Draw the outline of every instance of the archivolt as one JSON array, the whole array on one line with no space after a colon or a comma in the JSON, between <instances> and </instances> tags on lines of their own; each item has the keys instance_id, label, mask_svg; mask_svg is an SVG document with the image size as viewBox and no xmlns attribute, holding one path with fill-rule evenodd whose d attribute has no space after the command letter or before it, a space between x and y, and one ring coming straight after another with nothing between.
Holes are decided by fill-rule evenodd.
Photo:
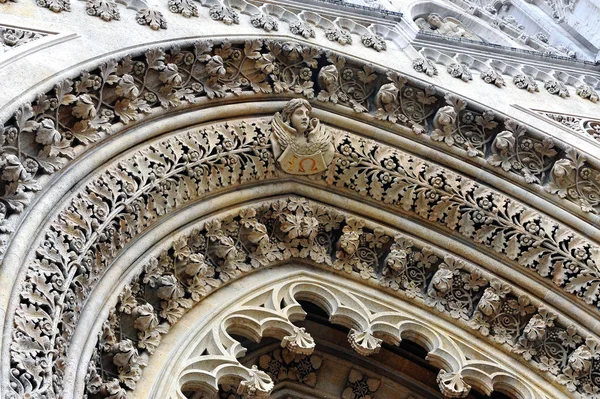
<instances>
[{"instance_id":1,"label":"archivolt","mask_svg":"<svg viewBox=\"0 0 600 399\"><path fill-rule=\"evenodd\" d=\"M600 280L596 266L597 246L561 224L508 197L453 172L385 144L373 142L353 134L335 133L337 157L329 171L314 178L288 179L274 168L266 121L232 122L157 140L104 166L59 201L54 193L67 193L90 169L107 161L105 153L116 153L140 139L143 127L98 144L129 120L160 116L160 105L172 110L191 108L186 102L210 103L210 98L237 94L241 98L266 99L266 93L315 95L314 86L318 82L320 106L411 137L411 141L364 125L377 139L423 154L429 150L412 139L434 145L429 137L447 143L438 148L466 157L468 152L482 165L487 161L510 165L526 153L502 151L504 140L529 140L534 148L546 148L535 165L498 173L516 181L545 181L548 177L551 190L567 190L572 175L584 167L581 161L572 169L547 139L507 120L507 131L501 132L490 113L467 108L463 100L448 96L450 106L435 110L442 101L430 88L409 84L397 73L384 74L356 60L342 60L330 54L324 62L320 50L294 43L254 41L236 45L200 43L183 51L150 51L143 57L107 63L91 75L80 75L77 86L88 91L70 94L72 82L63 82L52 92L40 97L33 107L24 105L4 129L8 137L27 137L33 149L30 154L23 148L22 157L4 155L3 176L12 176L3 198L13 215L2 221L4 234L17 228L5 264L20 269L25 284L15 284L7 314L6 337L12 336L10 355L3 345L3 376L7 377L11 361L11 392L53 394L61 391L64 356L90 290L127 246L155 224L164 222L170 215L184 207L242 185L284 180L299 183L306 196L329 192L362 199L430 225L434 231L455 232L482 250L516 266L523 264L595 304ZM228 76L227 66L244 64L257 80ZM39 198L29 195L51 181L39 177L65 168ZM476 176L477 169L449 157L442 157L443 162ZM594 208L577 190L588 191L579 179L570 201ZM544 201L536 202L583 229L585 225ZM589 328L596 327L584 310L572 313ZM156 122L168 132L182 115ZM318 114L325 122L348 120L321 110ZM24 223L18 218L31 200L36 201ZM582 340L574 327L568 331L578 345ZM576 347L566 347L561 364L567 367L567 355ZM523 319L513 338L520 336L528 322ZM2 278L11 287L15 281L9 271ZM176 68L191 62L188 76ZM582 179L593 179L595 172L588 169ZM48 214L52 221L46 225L37 226ZM573 209L569 203L555 198L563 207ZM200 85L196 96L193 92L192 81ZM271 112L282 104L263 106ZM80 171L69 165L88 165ZM135 78L136 66L144 77ZM275 77L266 78L266 67ZM275 75L275 68L289 72ZM568 369L551 368L557 374ZM342 76L363 77L352 81ZM216 106L206 113L218 113ZM72 164L71 157L82 156Z\"/></svg>"}]
</instances>

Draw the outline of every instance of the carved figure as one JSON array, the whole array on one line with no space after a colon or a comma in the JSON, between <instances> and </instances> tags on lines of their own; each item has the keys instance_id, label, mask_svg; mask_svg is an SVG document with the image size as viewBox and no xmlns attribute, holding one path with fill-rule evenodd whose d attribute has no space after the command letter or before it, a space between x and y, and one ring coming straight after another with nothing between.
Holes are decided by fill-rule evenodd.
<instances>
[{"instance_id":1,"label":"carved figure","mask_svg":"<svg viewBox=\"0 0 600 399\"><path fill-rule=\"evenodd\" d=\"M425 18L418 18L415 22L420 29L430 29L441 35L451 37L461 37L472 40L482 41L482 39L467 29L460 21L455 18L451 17L442 18L438 13L431 13Z\"/></svg>"},{"instance_id":2,"label":"carved figure","mask_svg":"<svg viewBox=\"0 0 600 399\"><path fill-rule=\"evenodd\" d=\"M330 131L320 124L319 120L311 117L312 107L306 99L292 99L285 106L281 113L276 113L271 123L273 135L271 139L275 156L280 167L287 173L301 175L308 175L325 171L333 159L334 149Z\"/></svg>"}]
</instances>

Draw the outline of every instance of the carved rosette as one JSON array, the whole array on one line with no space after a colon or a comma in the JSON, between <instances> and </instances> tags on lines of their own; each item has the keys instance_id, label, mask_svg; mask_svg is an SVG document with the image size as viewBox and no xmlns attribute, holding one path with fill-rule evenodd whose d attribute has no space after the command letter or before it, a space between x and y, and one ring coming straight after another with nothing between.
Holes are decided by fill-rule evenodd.
<instances>
[{"instance_id":1,"label":"carved rosette","mask_svg":"<svg viewBox=\"0 0 600 399\"><path fill-rule=\"evenodd\" d=\"M365 34L361 36L361 41L365 47L369 48L373 48L375 50L379 52L387 50L387 45L384 38L382 36L375 34Z\"/></svg>"},{"instance_id":2,"label":"carved rosette","mask_svg":"<svg viewBox=\"0 0 600 399\"><path fill-rule=\"evenodd\" d=\"M222 5L213 5L209 10L209 15L213 20L217 21L221 21L227 25L239 24L239 15L233 8Z\"/></svg>"},{"instance_id":3,"label":"carved rosette","mask_svg":"<svg viewBox=\"0 0 600 399\"><path fill-rule=\"evenodd\" d=\"M169 0L168 4L170 12L180 14L187 18L194 16L198 18L199 14L198 6L191 0Z\"/></svg>"}]
</instances>

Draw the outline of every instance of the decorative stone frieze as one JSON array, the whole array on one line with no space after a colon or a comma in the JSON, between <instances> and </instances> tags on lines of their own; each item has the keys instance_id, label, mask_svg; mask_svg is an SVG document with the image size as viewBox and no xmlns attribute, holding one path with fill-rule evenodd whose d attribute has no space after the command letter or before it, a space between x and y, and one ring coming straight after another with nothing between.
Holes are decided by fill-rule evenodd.
<instances>
[{"instance_id":1,"label":"decorative stone frieze","mask_svg":"<svg viewBox=\"0 0 600 399\"><path fill-rule=\"evenodd\" d=\"M556 95L562 98L565 98L570 96L569 92L567 88L563 83L556 80L548 80L544 82L544 88L551 94Z\"/></svg>"},{"instance_id":2,"label":"decorative stone frieze","mask_svg":"<svg viewBox=\"0 0 600 399\"><path fill-rule=\"evenodd\" d=\"M62 82L51 92L40 96L32 105L25 104L0 131L2 144L0 186L3 190L0 200L3 204L0 216L0 234L10 233L35 192L40 190L43 184L40 179L61 169L77 154L111 134L119 123L126 124L141 120L155 109L174 108L202 97L213 98L243 91L283 94L299 93L310 99L315 95L315 80L320 90L316 100L349 106L358 112L373 113L375 118L407 126L418 134L430 134L434 140L465 149L471 157L493 152L494 135L501 132L491 112L481 113L470 110L466 101L449 97L445 101L456 110L457 118L445 108L437 113L432 124L428 119L440 105L440 98L433 87L420 88L398 73L389 71L386 78L368 64L359 68L333 53L327 53L326 64L319 68L320 50L288 42L269 42L253 41L240 46L226 42L219 47L207 42L198 43L196 47L166 52L154 51L136 59L126 58L118 62L110 61L99 70L82 74L79 78ZM234 66L251 69L253 74L239 75L231 82ZM523 137L534 143L543 141L525 132ZM24 142L33 142L33 150L18 147ZM545 158L549 165L558 160L558 155ZM509 170L520 175L522 168L516 167ZM165 62L167 56L178 63ZM110 99L100 104L96 98ZM192 76L186 70L200 71ZM599 209L585 207L594 213Z\"/></svg>"},{"instance_id":3,"label":"decorative stone frieze","mask_svg":"<svg viewBox=\"0 0 600 399\"><path fill-rule=\"evenodd\" d=\"M250 22L255 28L259 28L264 30L267 32L278 31L279 27L277 20L273 17L269 15L262 13L257 13L252 16Z\"/></svg>"},{"instance_id":4,"label":"decorative stone frieze","mask_svg":"<svg viewBox=\"0 0 600 399\"><path fill-rule=\"evenodd\" d=\"M56 13L63 11L70 11L71 7L70 0L36 0L36 4L40 7L47 8L52 11Z\"/></svg>"},{"instance_id":5,"label":"decorative stone frieze","mask_svg":"<svg viewBox=\"0 0 600 399\"><path fill-rule=\"evenodd\" d=\"M421 73L425 73L428 76L432 77L438 74L437 68L431 60L424 58L419 57L413 60L412 64L414 70Z\"/></svg>"},{"instance_id":6,"label":"decorative stone frieze","mask_svg":"<svg viewBox=\"0 0 600 399\"><path fill-rule=\"evenodd\" d=\"M0 25L0 53L5 53L12 49L47 36L48 33L22 29L18 29L13 27L3 26Z\"/></svg>"}]
</instances>

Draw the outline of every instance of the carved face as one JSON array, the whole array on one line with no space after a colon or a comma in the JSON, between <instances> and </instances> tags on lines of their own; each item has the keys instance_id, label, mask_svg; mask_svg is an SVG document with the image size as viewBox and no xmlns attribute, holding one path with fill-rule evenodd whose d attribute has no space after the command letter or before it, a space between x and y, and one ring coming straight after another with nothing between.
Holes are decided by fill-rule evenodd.
<instances>
[{"instance_id":1,"label":"carved face","mask_svg":"<svg viewBox=\"0 0 600 399\"><path fill-rule=\"evenodd\" d=\"M442 24L442 20L436 15L430 15L427 20L430 24L432 26L439 28Z\"/></svg>"},{"instance_id":2,"label":"carved face","mask_svg":"<svg viewBox=\"0 0 600 399\"><path fill-rule=\"evenodd\" d=\"M303 106L296 108L290 118L290 123L293 128L296 129L297 133L300 135L305 133L309 126L310 116L310 112L307 107Z\"/></svg>"}]
</instances>

